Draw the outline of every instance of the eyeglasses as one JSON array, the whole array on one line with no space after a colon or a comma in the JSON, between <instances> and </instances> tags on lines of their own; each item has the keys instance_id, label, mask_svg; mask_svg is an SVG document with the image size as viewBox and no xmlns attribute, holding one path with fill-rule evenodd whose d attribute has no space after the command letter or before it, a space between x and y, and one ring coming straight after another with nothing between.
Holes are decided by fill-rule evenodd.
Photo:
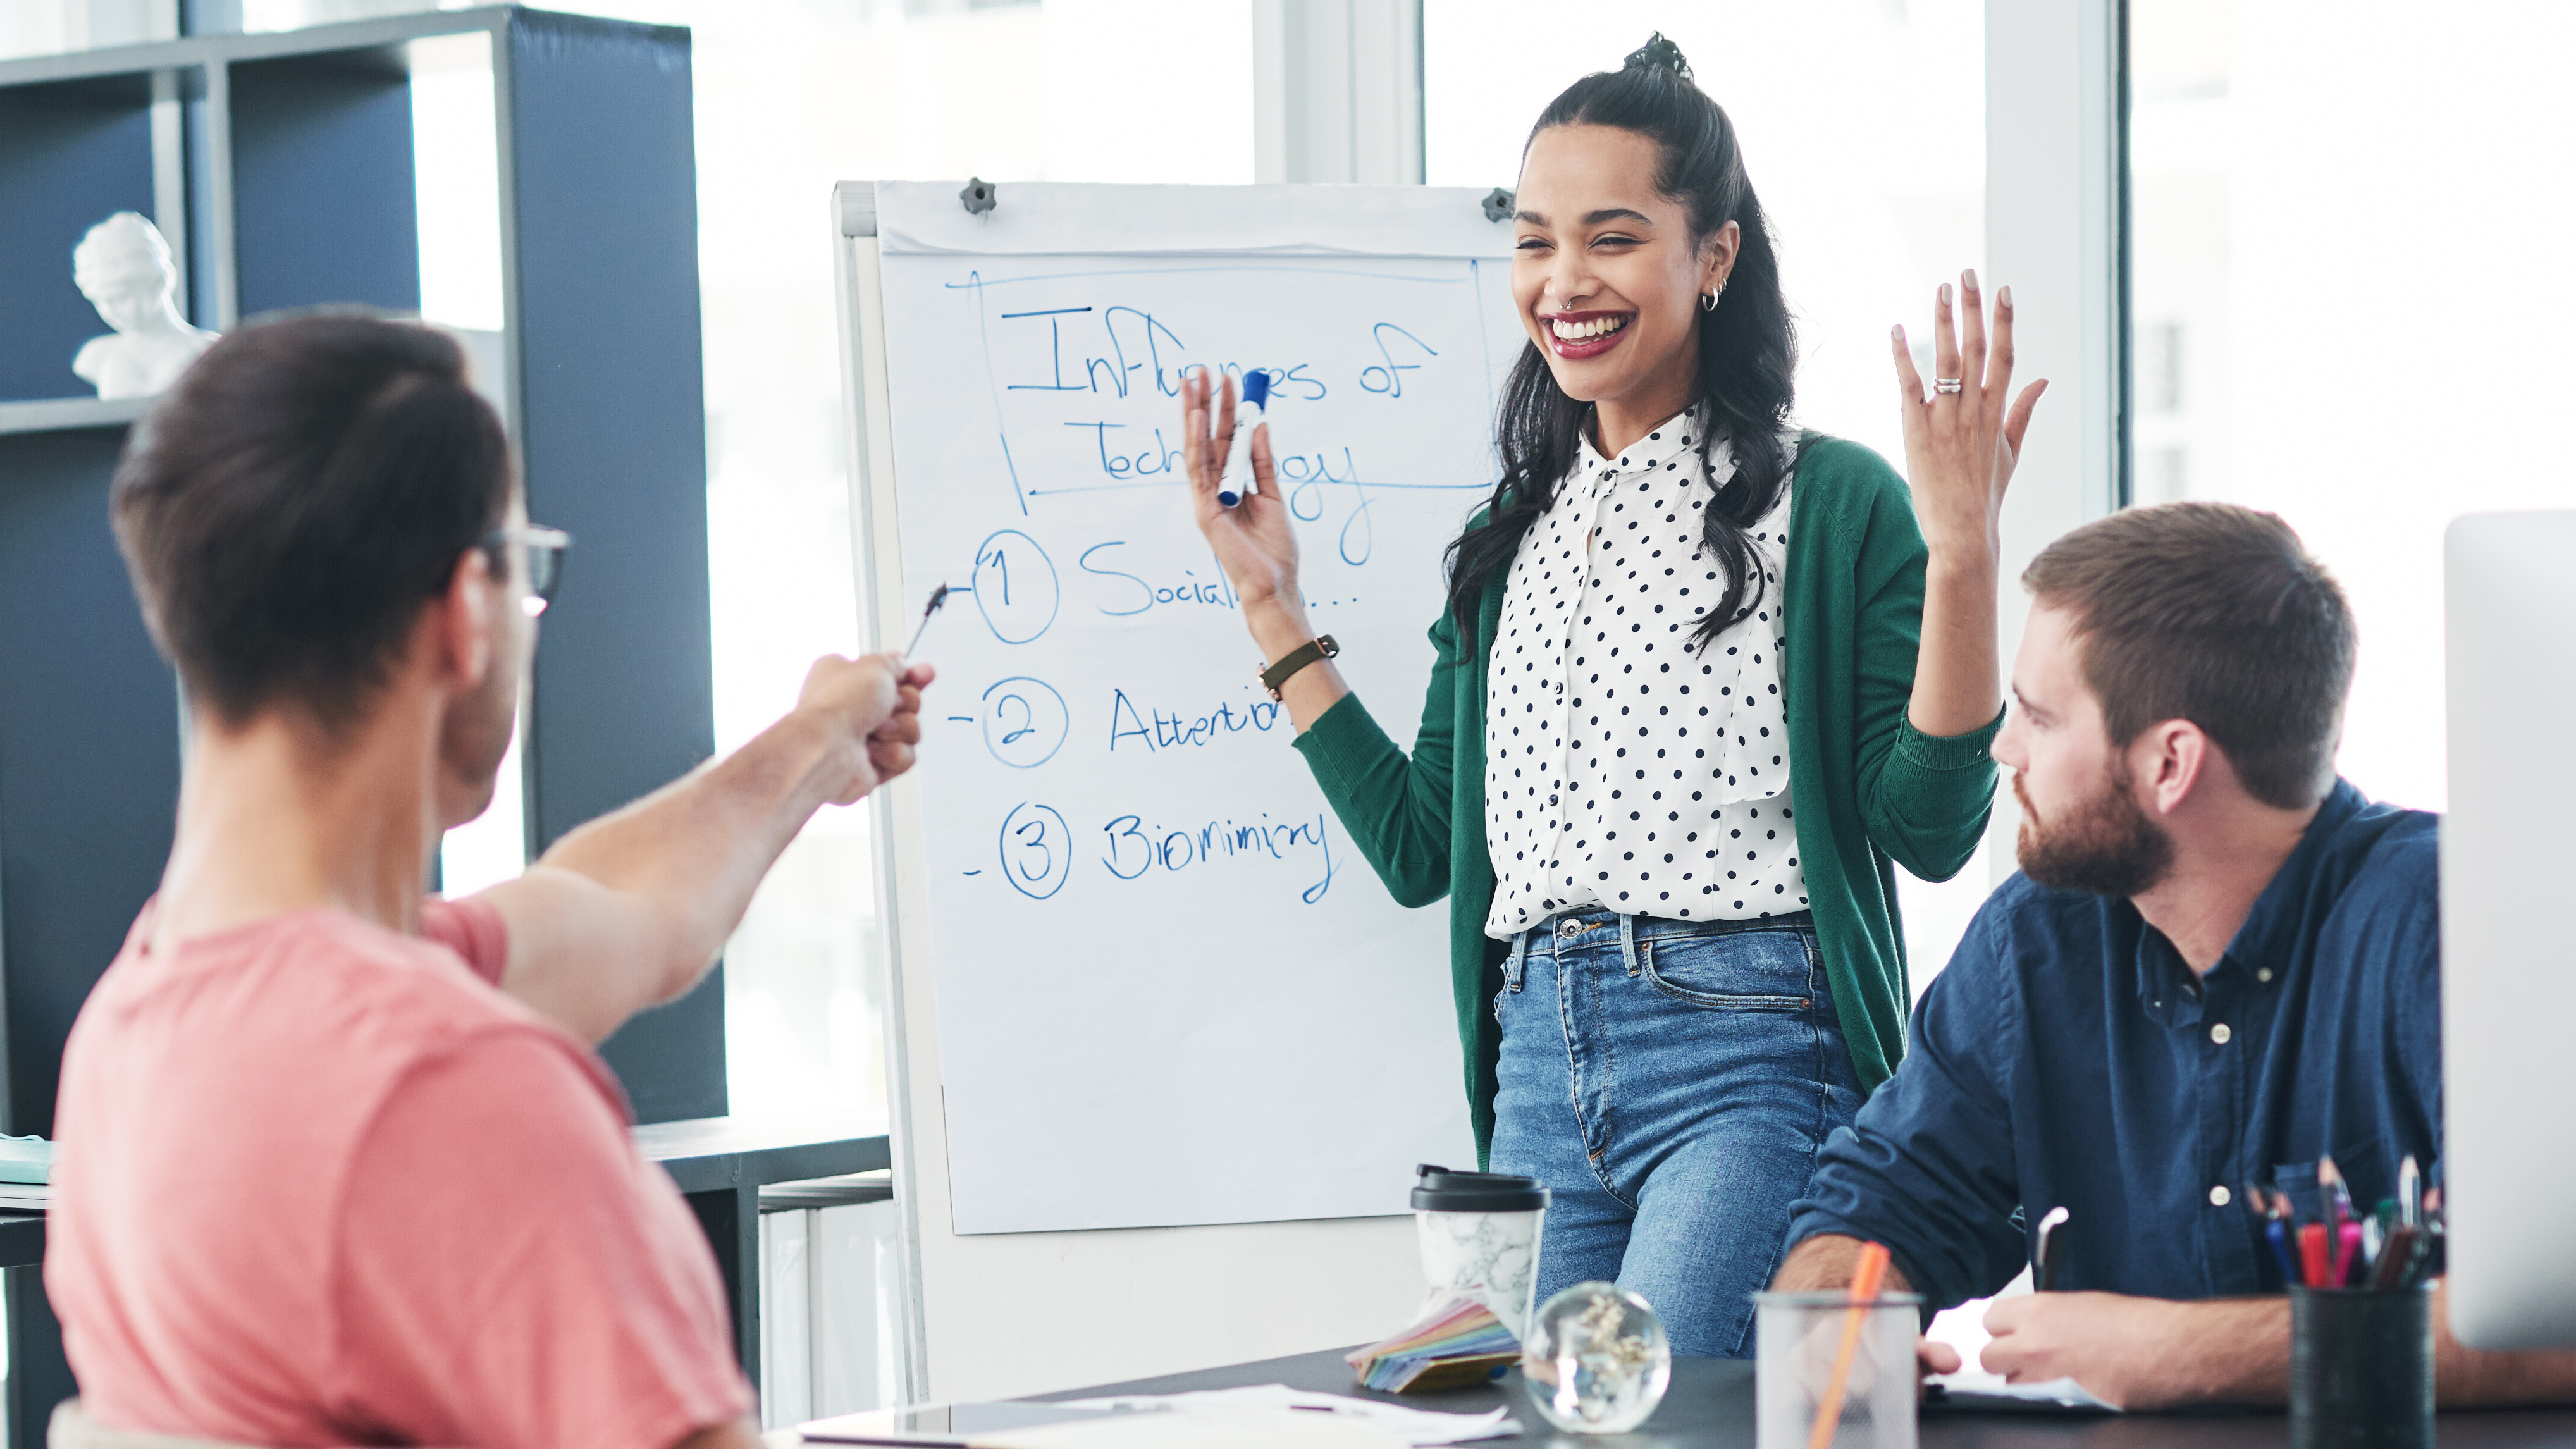
<instances>
[{"instance_id":1,"label":"eyeglasses","mask_svg":"<svg viewBox=\"0 0 2576 1449\"><path fill-rule=\"evenodd\" d=\"M572 542L571 536L561 530L533 525L497 528L486 533L477 542L490 561L495 573L506 575L509 571L509 545L517 543L524 552L528 592L521 601L523 610L532 618L544 612L561 580L564 557Z\"/></svg>"}]
</instances>

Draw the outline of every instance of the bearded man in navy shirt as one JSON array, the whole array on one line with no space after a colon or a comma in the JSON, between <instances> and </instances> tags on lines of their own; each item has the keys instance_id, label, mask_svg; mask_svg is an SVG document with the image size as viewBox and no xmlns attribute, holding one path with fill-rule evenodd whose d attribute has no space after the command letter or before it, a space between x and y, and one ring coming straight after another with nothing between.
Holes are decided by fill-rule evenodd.
<instances>
[{"instance_id":1,"label":"bearded man in navy shirt","mask_svg":"<svg viewBox=\"0 0 2576 1449\"><path fill-rule=\"evenodd\" d=\"M2247 1183L2287 1193L2314 1219L2319 1159L2330 1155L2363 1206L2392 1196L2406 1156L2438 1182L2442 1153L2436 816L2370 802L2331 768L2354 660L2355 634L2343 593L2277 517L2230 506L2186 504L2127 511L2071 532L2042 553L2023 577L2035 600L2013 674L2014 709L1992 749L2014 772L2022 872L1994 892L1917 1008L1905 1062L1820 1155L1775 1286L1797 1292L1845 1287L1863 1241L1887 1245L1895 1278L1939 1308L1998 1292L2030 1261L2035 1224L2054 1207L2068 1209L2058 1291L1999 1300L1988 1313L1983 1366L2020 1382L2072 1376L2099 1397L2134 1410L2206 1402L2279 1403L2286 1397L2290 1325L2282 1271L2241 1196ZM2454 1341L2436 1288L2436 1394L2445 1405L2576 1399L2576 1354L2471 1352ZM1952 1349L1925 1341L1922 1366L1937 1373L1960 1367Z\"/></svg>"}]
</instances>

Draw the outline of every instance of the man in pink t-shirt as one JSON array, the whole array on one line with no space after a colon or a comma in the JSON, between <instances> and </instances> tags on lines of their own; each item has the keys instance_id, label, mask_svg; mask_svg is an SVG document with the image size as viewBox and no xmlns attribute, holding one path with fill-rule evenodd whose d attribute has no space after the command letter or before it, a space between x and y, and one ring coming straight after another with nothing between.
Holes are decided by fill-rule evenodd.
<instances>
[{"instance_id":1,"label":"man in pink t-shirt","mask_svg":"<svg viewBox=\"0 0 2576 1449\"><path fill-rule=\"evenodd\" d=\"M592 1048L637 1010L684 993L703 975L778 853L822 803L849 803L911 765L926 670L889 656L817 661L794 711L733 755L565 837L521 878L457 902L423 898L422 884L441 833L487 805L565 538L526 524L499 421L467 385L456 346L426 329L347 316L246 326L216 343L140 425L114 483L114 521L151 629L185 683L190 719L176 840L160 889L82 1010L65 1051L46 1279L90 1420L105 1428L264 1445L431 1444L567 1449L749 1449L758 1442L711 1251L671 1181L633 1148L623 1093Z\"/></svg>"}]
</instances>

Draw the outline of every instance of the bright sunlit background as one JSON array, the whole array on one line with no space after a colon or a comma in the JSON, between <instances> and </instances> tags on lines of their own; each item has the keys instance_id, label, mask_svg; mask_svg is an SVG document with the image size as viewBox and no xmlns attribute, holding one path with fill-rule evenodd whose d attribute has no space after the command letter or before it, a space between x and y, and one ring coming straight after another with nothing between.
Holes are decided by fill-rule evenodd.
<instances>
[{"instance_id":1,"label":"bright sunlit background","mask_svg":"<svg viewBox=\"0 0 2576 1449\"><path fill-rule=\"evenodd\" d=\"M2566 254L2576 217L2564 59L2576 45L2576 7L2549 0L2492 0L2435 9L2383 0L2327 5L2302 0L2132 0L2138 501L2230 500L2282 513L2351 592L2362 643L2340 766L2367 793L2419 808L2445 807L2441 535L2461 513L2576 504L2576 474L2561 443L2576 390L2576 352L2567 343L2576 287Z\"/></svg>"}]
</instances>

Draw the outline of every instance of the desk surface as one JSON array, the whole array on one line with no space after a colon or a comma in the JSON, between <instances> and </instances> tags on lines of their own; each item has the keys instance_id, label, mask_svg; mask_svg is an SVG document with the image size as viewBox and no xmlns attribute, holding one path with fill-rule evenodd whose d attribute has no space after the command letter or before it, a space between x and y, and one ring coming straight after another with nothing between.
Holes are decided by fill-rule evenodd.
<instances>
[{"instance_id":1,"label":"desk surface","mask_svg":"<svg viewBox=\"0 0 2576 1449\"><path fill-rule=\"evenodd\" d=\"M1268 1383L1401 1402L1416 1408L1456 1412L1484 1411L1509 1401L1526 1431L1520 1438L1482 1443L1542 1444L1573 1449L1753 1449L1754 1433L1754 1365L1740 1361L1677 1358L1666 1400L1642 1429L1629 1435L1580 1438L1550 1432L1520 1396L1517 1371L1505 1383L1447 1393L1395 1396L1358 1391L1338 1349L1037 1397L1047 1399L1083 1398L1110 1393L1166 1394ZM2093 1417L2032 1413L1970 1413L1931 1409L1920 1420L1919 1439L1925 1449L2145 1449L2149 1446L2188 1445L2193 1449L2269 1449L2290 1444L2288 1419L2283 1414ZM2576 1444L2576 1410L2461 1412L2441 1415L2438 1438L2445 1449L2521 1449L2525 1446Z\"/></svg>"}]
</instances>

